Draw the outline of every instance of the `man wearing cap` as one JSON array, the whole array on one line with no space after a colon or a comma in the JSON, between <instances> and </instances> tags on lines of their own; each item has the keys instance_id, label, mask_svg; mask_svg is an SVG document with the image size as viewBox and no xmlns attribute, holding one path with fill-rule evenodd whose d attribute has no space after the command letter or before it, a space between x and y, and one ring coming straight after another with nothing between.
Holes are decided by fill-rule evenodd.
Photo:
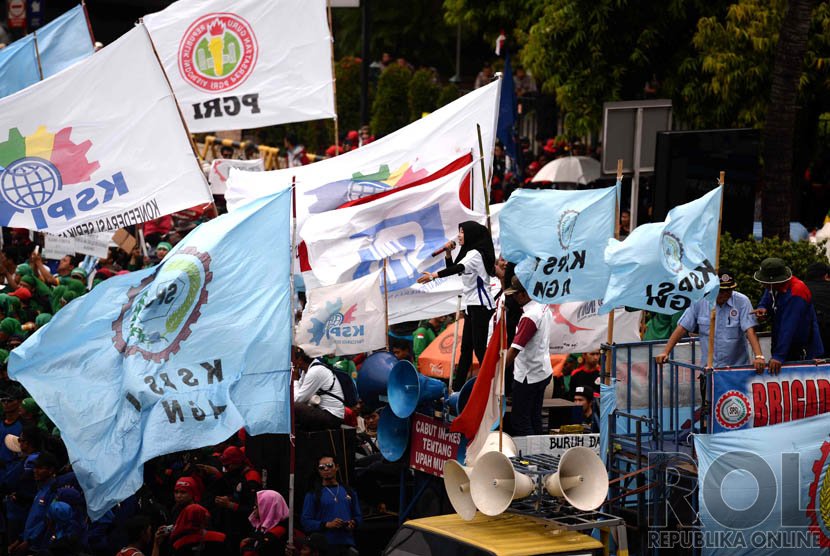
<instances>
[{"instance_id":1,"label":"man wearing cap","mask_svg":"<svg viewBox=\"0 0 830 556\"><path fill-rule=\"evenodd\" d=\"M592 433L600 433L599 416L599 412L595 406L594 390L589 386L576 386L574 393L574 402L582 407L582 423L586 428L590 428Z\"/></svg>"},{"instance_id":2,"label":"man wearing cap","mask_svg":"<svg viewBox=\"0 0 830 556\"><path fill-rule=\"evenodd\" d=\"M511 418L514 436L543 435L541 416L545 390L552 377L552 368L549 351L549 340L553 317L548 306L532 300L516 276L512 276L510 288L504 291L505 295L512 296L522 309L522 314L512 343L506 357L506 367L513 366L512 411Z\"/></svg>"},{"instance_id":3,"label":"man wearing cap","mask_svg":"<svg viewBox=\"0 0 830 556\"><path fill-rule=\"evenodd\" d=\"M728 270L719 271L720 287L716 300L716 330L714 344L713 364L714 368L745 366L751 365L744 337L748 340L754 356L754 367L757 372L763 372L765 361L755 330L757 322L753 315L752 305L748 297L735 290L737 286L732 272ZM677 342L690 332L698 332L700 338L701 360L706 363L708 354L710 319L711 311L708 300L700 299L686 310L668 341L662 353L655 356L655 361L659 364L665 363Z\"/></svg>"},{"instance_id":4,"label":"man wearing cap","mask_svg":"<svg viewBox=\"0 0 830 556\"><path fill-rule=\"evenodd\" d=\"M777 374L780 370L782 364L787 361L800 361L821 357L824 351L810 289L801 280L794 276L783 260L776 258L764 259L753 277L767 287L754 314L760 319L772 318L772 353L769 365L770 373Z\"/></svg>"}]
</instances>

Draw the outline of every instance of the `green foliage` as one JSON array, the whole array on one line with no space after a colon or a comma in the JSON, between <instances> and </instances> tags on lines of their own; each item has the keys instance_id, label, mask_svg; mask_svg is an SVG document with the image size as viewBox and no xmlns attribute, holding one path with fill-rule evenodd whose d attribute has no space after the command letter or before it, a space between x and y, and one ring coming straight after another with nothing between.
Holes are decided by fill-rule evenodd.
<instances>
[{"instance_id":1,"label":"green foliage","mask_svg":"<svg viewBox=\"0 0 830 556\"><path fill-rule=\"evenodd\" d=\"M360 59L353 57L344 57L335 64L337 114L339 119L340 130L357 130L360 126L360 77L361 63Z\"/></svg>"},{"instance_id":2,"label":"green foliage","mask_svg":"<svg viewBox=\"0 0 830 556\"><path fill-rule=\"evenodd\" d=\"M827 262L823 244L818 245L805 241L795 242L782 240L775 238L766 238L760 241L749 238L744 240L732 238L730 234L726 233L721 236L720 267L731 270L736 276L739 291L749 297L755 306L763 293L763 285L753 279L754 273L759 269L761 261L769 257L775 257L783 259L791 269L794 275L803 279L807 266L814 262Z\"/></svg>"},{"instance_id":3,"label":"green foliage","mask_svg":"<svg viewBox=\"0 0 830 556\"><path fill-rule=\"evenodd\" d=\"M394 64L384 70L379 79L376 95L372 107L371 128L377 138L388 134L410 123L408 100L409 83L412 77L412 73L408 68Z\"/></svg>"},{"instance_id":4,"label":"green foliage","mask_svg":"<svg viewBox=\"0 0 830 556\"><path fill-rule=\"evenodd\" d=\"M728 8L725 17L712 16L699 19L693 41L695 51L683 61L679 68L679 82L683 84L676 90L674 106L681 120L696 128L763 127L769 99L773 66L780 28L788 5L787 0L739 0ZM824 1L813 11L813 18L800 86L802 101L826 91L830 65L830 6Z\"/></svg>"},{"instance_id":5,"label":"green foliage","mask_svg":"<svg viewBox=\"0 0 830 556\"><path fill-rule=\"evenodd\" d=\"M435 81L435 76L432 71L424 68L419 70L414 73L409 83L408 100L410 121L414 121L421 118L424 112L428 113L435 110L437 106L437 101L442 88Z\"/></svg>"},{"instance_id":6,"label":"green foliage","mask_svg":"<svg viewBox=\"0 0 830 556\"><path fill-rule=\"evenodd\" d=\"M446 105L450 103L459 98L460 94L456 86L451 84L442 87L436 103L436 109Z\"/></svg>"}]
</instances>

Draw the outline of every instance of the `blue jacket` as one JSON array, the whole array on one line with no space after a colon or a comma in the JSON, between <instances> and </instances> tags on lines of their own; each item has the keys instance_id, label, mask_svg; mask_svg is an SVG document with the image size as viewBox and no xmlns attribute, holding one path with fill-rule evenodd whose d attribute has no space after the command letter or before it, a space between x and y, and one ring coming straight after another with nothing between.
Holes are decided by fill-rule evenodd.
<instances>
[{"instance_id":1,"label":"blue jacket","mask_svg":"<svg viewBox=\"0 0 830 556\"><path fill-rule=\"evenodd\" d=\"M764 308L772 319L772 358L782 362L812 359L823 356L824 351L816 315L812 302L812 295L808 287L796 277L792 277L782 292L765 291L757 307Z\"/></svg>"},{"instance_id":2,"label":"blue jacket","mask_svg":"<svg viewBox=\"0 0 830 556\"><path fill-rule=\"evenodd\" d=\"M323 486L319 492L310 492L305 496L301 521L304 530L308 533L320 531L324 533L329 545L355 545L353 530L345 528L337 529L326 529L324 523L339 518L346 522L354 520L359 527L362 522L362 516L356 493L351 489L342 485L335 487L329 487Z\"/></svg>"}]
</instances>

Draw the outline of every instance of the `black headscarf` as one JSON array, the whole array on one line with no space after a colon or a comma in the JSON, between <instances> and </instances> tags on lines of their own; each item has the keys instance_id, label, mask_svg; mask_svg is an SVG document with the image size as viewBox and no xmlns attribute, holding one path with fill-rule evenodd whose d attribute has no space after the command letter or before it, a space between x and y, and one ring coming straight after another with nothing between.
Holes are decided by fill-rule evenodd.
<instances>
[{"instance_id":1,"label":"black headscarf","mask_svg":"<svg viewBox=\"0 0 830 556\"><path fill-rule=\"evenodd\" d=\"M480 224L474 221L465 221L458 226L464 233L464 243L454 263L458 264L466 255L470 250L477 250L481 255L488 275L495 276L495 259L494 248L490 231L487 227Z\"/></svg>"}]
</instances>

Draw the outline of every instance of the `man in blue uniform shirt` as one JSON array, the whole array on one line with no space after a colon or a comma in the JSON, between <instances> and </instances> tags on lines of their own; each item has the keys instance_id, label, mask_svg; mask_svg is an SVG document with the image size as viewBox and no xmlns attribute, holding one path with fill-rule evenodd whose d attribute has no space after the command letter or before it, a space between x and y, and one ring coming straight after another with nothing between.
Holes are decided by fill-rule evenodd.
<instances>
[{"instance_id":1,"label":"man in blue uniform shirt","mask_svg":"<svg viewBox=\"0 0 830 556\"><path fill-rule=\"evenodd\" d=\"M716 330L714 345L713 368L745 366L751 365L747 347L747 339L754 355L754 365L757 372L763 372L765 360L754 328L757 324L749 298L736 290L737 286L732 272L723 269L719 274L720 286L716 301ZM688 308L684 313L661 354L655 356L655 361L659 364L665 363L676 343L690 332L696 332L700 335L701 359L704 364L707 360L711 310L707 299L701 299Z\"/></svg>"}]
</instances>

